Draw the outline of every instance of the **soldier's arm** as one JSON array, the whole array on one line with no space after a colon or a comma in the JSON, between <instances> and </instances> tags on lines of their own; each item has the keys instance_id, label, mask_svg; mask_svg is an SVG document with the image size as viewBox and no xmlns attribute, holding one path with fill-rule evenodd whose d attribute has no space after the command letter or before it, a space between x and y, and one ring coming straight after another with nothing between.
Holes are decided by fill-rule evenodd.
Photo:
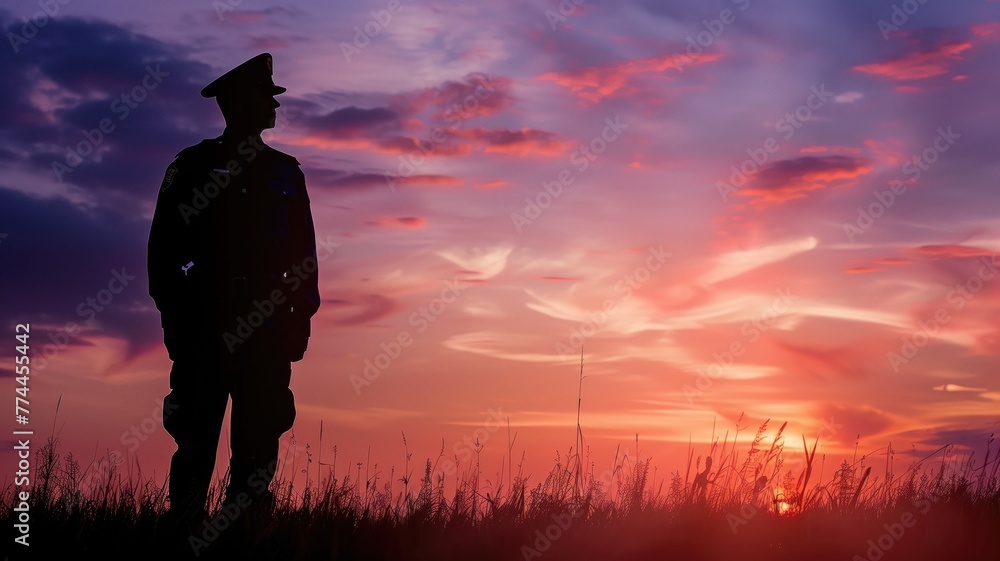
<instances>
[{"instance_id":1,"label":"soldier's arm","mask_svg":"<svg viewBox=\"0 0 1000 561\"><path fill-rule=\"evenodd\" d=\"M147 245L147 270L150 295L161 312L171 307L173 298L176 294L176 282L172 270L176 265L178 253L177 240L181 233L181 218L177 208L178 202L176 197L179 168L179 160L174 160L166 171L158 193Z\"/></svg>"},{"instance_id":2,"label":"soldier's arm","mask_svg":"<svg viewBox=\"0 0 1000 561\"><path fill-rule=\"evenodd\" d=\"M198 235L202 226L195 217L198 213L191 206L192 184L201 168L190 150L182 151L168 169L158 194L147 247L147 269L149 281L149 292L161 314L165 345L172 360L199 356L218 342L218 334L213 331L211 311L205 308L212 298L205 295L205 279L210 277L210 264L202 262L199 244L205 242Z\"/></svg>"},{"instance_id":3,"label":"soldier's arm","mask_svg":"<svg viewBox=\"0 0 1000 561\"><path fill-rule=\"evenodd\" d=\"M147 270L149 282L149 293L161 312L177 312L197 306L197 299L193 293L196 279L200 279L202 271L208 264L197 263L197 245L193 243L194 231L197 227L193 220L197 213L191 206L190 193L192 159L186 150L181 152L167 169L158 194L147 246Z\"/></svg>"},{"instance_id":4,"label":"soldier's arm","mask_svg":"<svg viewBox=\"0 0 1000 561\"><path fill-rule=\"evenodd\" d=\"M318 287L319 267L316 244L315 231L304 175L296 165L296 182L298 190L301 195L293 227L296 243L303 260L310 258L316 263L316 270L305 281L301 290L302 298L296 305L304 307L302 311L309 317L315 314L320 305L320 297Z\"/></svg>"},{"instance_id":5,"label":"soldier's arm","mask_svg":"<svg viewBox=\"0 0 1000 561\"><path fill-rule=\"evenodd\" d=\"M305 276L297 274L302 284L296 284L289 294L287 323L283 326L283 342L288 359L294 362L303 358L311 333L311 318L319 308L320 302L318 287L318 267L315 234L309 199L306 190L304 176L296 160L287 155L277 172L284 180L294 184L295 195L288 210L288 256L292 266L299 269L299 273L306 272Z\"/></svg>"}]
</instances>

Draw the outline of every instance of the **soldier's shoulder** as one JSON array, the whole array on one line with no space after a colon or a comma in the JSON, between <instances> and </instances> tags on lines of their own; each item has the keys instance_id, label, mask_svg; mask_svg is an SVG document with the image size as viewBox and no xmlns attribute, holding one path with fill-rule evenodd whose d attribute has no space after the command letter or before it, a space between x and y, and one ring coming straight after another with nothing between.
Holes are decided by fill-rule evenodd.
<instances>
[{"instance_id":1,"label":"soldier's shoulder","mask_svg":"<svg viewBox=\"0 0 1000 561\"><path fill-rule=\"evenodd\" d=\"M269 151L273 158L278 162L289 165L293 165L297 167L301 165L299 161L293 156L269 146L268 147Z\"/></svg>"},{"instance_id":2,"label":"soldier's shoulder","mask_svg":"<svg viewBox=\"0 0 1000 561\"><path fill-rule=\"evenodd\" d=\"M296 158L288 154L272 148L268 145L268 150L272 164L272 172L276 177L286 181L293 182L299 184L304 184L305 178L299 162Z\"/></svg>"},{"instance_id":3,"label":"soldier's shoulder","mask_svg":"<svg viewBox=\"0 0 1000 561\"><path fill-rule=\"evenodd\" d=\"M175 157L175 162L181 162L201 158L206 156L216 149L218 143L218 139L204 139L198 143L187 147L178 152Z\"/></svg>"},{"instance_id":4,"label":"soldier's shoulder","mask_svg":"<svg viewBox=\"0 0 1000 561\"><path fill-rule=\"evenodd\" d=\"M197 144L185 148L178 152L166 171L160 187L160 192L166 191L173 183L179 172L183 170L189 171L210 156L210 151L217 142L217 139L205 139Z\"/></svg>"}]
</instances>

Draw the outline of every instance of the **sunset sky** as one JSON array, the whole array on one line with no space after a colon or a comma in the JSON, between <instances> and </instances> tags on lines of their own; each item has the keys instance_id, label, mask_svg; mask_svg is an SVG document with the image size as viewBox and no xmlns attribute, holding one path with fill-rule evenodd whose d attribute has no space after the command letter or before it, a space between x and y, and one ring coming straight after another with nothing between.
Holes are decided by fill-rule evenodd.
<instances>
[{"instance_id":1,"label":"sunset sky","mask_svg":"<svg viewBox=\"0 0 1000 561\"><path fill-rule=\"evenodd\" d=\"M982 451L1000 421L1000 225L998 199L1000 1L776 0L673 0L462 2L294 2L278 6L252 0L120 3L76 0L61 4L50 18L33 1L3 6L0 107L0 305L7 344L0 348L4 392L14 401L14 324L31 323L31 423L38 445L52 432L83 463L116 450L145 475L162 478L174 443L157 423L170 365L145 274L146 242L158 186L175 153L223 130L218 107L197 92L215 77L260 52L273 53L275 82L285 87L276 128L263 136L270 145L298 158L305 174L320 247L320 305L308 353L292 367L297 409L294 450L320 455L319 428L323 422L322 460L346 469L369 457L384 472L402 469L406 446L418 467L441 452L469 467L471 438L480 437L485 474L493 477L507 457L509 423L513 457L536 482L574 444L582 344L584 367L581 422L597 471L611 466L617 447L652 458L661 475L683 467L690 438L698 455L739 421L743 441L768 417L773 431L785 420L790 467L805 435L826 455L883 454L891 441L899 472L915 458L948 443ZM68 335L67 321L84 326Z\"/></svg>"}]
</instances>

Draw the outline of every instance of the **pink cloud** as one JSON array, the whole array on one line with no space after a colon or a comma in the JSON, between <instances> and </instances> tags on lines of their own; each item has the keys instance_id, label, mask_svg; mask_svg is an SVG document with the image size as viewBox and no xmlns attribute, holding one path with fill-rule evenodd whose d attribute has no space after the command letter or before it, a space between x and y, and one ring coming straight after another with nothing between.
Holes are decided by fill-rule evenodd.
<instances>
[{"instance_id":1,"label":"pink cloud","mask_svg":"<svg viewBox=\"0 0 1000 561\"><path fill-rule=\"evenodd\" d=\"M828 403L817 406L815 413L815 418L825 420L828 427L824 434L827 439L844 445L853 446L859 435L867 440L884 434L891 429L895 424L889 415L874 407L862 405Z\"/></svg>"},{"instance_id":2,"label":"pink cloud","mask_svg":"<svg viewBox=\"0 0 1000 561\"><path fill-rule=\"evenodd\" d=\"M509 90L513 82L510 78L489 77L484 74L474 73L466 76L460 81L447 81L440 85L413 92L398 94L392 100L393 106L403 113L416 114L430 107L436 109L434 117L451 124L469 119L473 117L494 115L510 107L514 100Z\"/></svg>"},{"instance_id":3,"label":"pink cloud","mask_svg":"<svg viewBox=\"0 0 1000 561\"><path fill-rule=\"evenodd\" d=\"M359 325L372 322L387 316L394 312L398 307L393 300L385 296L377 294L366 294L358 297L354 300L346 300L324 301L326 305L333 304L336 309L333 323L337 325Z\"/></svg>"},{"instance_id":4,"label":"pink cloud","mask_svg":"<svg viewBox=\"0 0 1000 561\"><path fill-rule=\"evenodd\" d=\"M632 80L645 75L654 75L663 76L668 69L679 71L685 67L707 63L721 59L723 55L716 53L705 53L689 55L682 53L672 53L655 56L625 60L606 66L590 66L567 71L550 72L540 75L540 79L548 80L569 89L580 98L593 103L615 94L626 88Z\"/></svg>"},{"instance_id":5,"label":"pink cloud","mask_svg":"<svg viewBox=\"0 0 1000 561\"><path fill-rule=\"evenodd\" d=\"M857 155L863 151L859 148L855 147L849 147L836 145L832 146L824 146L819 145L815 146L811 146L800 148L800 153L810 154L829 153L833 152L838 153L845 153Z\"/></svg>"},{"instance_id":6,"label":"pink cloud","mask_svg":"<svg viewBox=\"0 0 1000 561\"><path fill-rule=\"evenodd\" d=\"M266 51L282 49L290 46L289 42L281 38L274 36L253 36L255 37L250 37L248 41L250 49L256 51Z\"/></svg>"},{"instance_id":7,"label":"pink cloud","mask_svg":"<svg viewBox=\"0 0 1000 561\"><path fill-rule=\"evenodd\" d=\"M553 276L547 275L545 276L539 276L538 279L543 280L555 282L577 282L582 279L575 277L557 276Z\"/></svg>"},{"instance_id":8,"label":"pink cloud","mask_svg":"<svg viewBox=\"0 0 1000 561\"><path fill-rule=\"evenodd\" d=\"M873 167L868 159L846 156L832 155L830 156L807 156L765 164L751 178L748 186L738 191L739 196L751 197L751 205L760 208L806 197L810 191L820 190L835 184L842 184L872 171Z\"/></svg>"},{"instance_id":9,"label":"pink cloud","mask_svg":"<svg viewBox=\"0 0 1000 561\"><path fill-rule=\"evenodd\" d=\"M974 36L977 38L990 41L1000 39L1000 22L989 22L987 23L975 24L971 26L971 30Z\"/></svg>"},{"instance_id":10,"label":"pink cloud","mask_svg":"<svg viewBox=\"0 0 1000 561\"><path fill-rule=\"evenodd\" d=\"M348 173L320 170L310 172L310 181L322 186L337 189L363 189L375 187L383 188L389 185L408 185L438 187L462 187L466 181L458 177L443 175L432 174L401 176L387 175L379 173ZM311 179L315 176L319 178Z\"/></svg>"},{"instance_id":11,"label":"pink cloud","mask_svg":"<svg viewBox=\"0 0 1000 561\"><path fill-rule=\"evenodd\" d=\"M534 129L524 128L516 130L506 129L493 129L476 128L456 130L456 135L484 146L484 151L519 156L538 155L552 157L562 156L572 145L570 141L558 139L554 133Z\"/></svg>"},{"instance_id":12,"label":"pink cloud","mask_svg":"<svg viewBox=\"0 0 1000 561\"><path fill-rule=\"evenodd\" d=\"M987 249L957 244L941 244L937 245L923 245L909 251L912 253L937 258L970 257L995 256L997 253Z\"/></svg>"},{"instance_id":13,"label":"pink cloud","mask_svg":"<svg viewBox=\"0 0 1000 561\"><path fill-rule=\"evenodd\" d=\"M487 189L496 189L503 188L511 186L510 182L502 180L488 180L490 181L481 182L476 184L476 188Z\"/></svg>"},{"instance_id":14,"label":"pink cloud","mask_svg":"<svg viewBox=\"0 0 1000 561\"><path fill-rule=\"evenodd\" d=\"M427 223L426 219L421 217L405 216L400 217L383 217L376 221L370 221L365 224L373 226L412 228L423 228Z\"/></svg>"},{"instance_id":15,"label":"pink cloud","mask_svg":"<svg viewBox=\"0 0 1000 561\"><path fill-rule=\"evenodd\" d=\"M960 59L959 54L971 48L972 44L968 42L947 42L924 51L909 53L887 61L856 66L854 70L874 75L886 77L897 81L926 79L948 73L950 63Z\"/></svg>"},{"instance_id":16,"label":"pink cloud","mask_svg":"<svg viewBox=\"0 0 1000 561\"><path fill-rule=\"evenodd\" d=\"M875 261L876 264L885 265L900 265L909 264L913 262L906 259L894 257L886 257Z\"/></svg>"},{"instance_id":17,"label":"pink cloud","mask_svg":"<svg viewBox=\"0 0 1000 561\"><path fill-rule=\"evenodd\" d=\"M397 179L398 183L404 185L411 185L437 187L462 187L466 182L462 179L454 176L438 175L414 175L410 176L402 176Z\"/></svg>"},{"instance_id":18,"label":"pink cloud","mask_svg":"<svg viewBox=\"0 0 1000 561\"><path fill-rule=\"evenodd\" d=\"M437 142L423 138L403 136L396 136L378 142L377 150L386 153L416 153L423 157L446 156L461 156L469 153L473 150L470 145L445 142Z\"/></svg>"}]
</instances>

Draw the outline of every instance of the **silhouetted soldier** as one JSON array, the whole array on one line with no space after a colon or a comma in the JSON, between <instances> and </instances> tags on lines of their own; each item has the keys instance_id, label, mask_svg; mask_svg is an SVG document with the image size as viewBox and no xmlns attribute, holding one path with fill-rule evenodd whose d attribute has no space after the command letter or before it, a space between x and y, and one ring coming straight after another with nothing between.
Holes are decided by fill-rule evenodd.
<instances>
[{"instance_id":1,"label":"silhouetted soldier","mask_svg":"<svg viewBox=\"0 0 1000 561\"><path fill-rule=\"evenodd\" d=\"M315 234L303 175L295 158L264 145L259 134L274 127L278 102L272 97L286 90L272 83L272 57L266 53L250 59L207 85L200 94L216 98L227 124L222 135L182 150L167 170L158 195L148 243L149 292L161 314L165 345L173 362L164 409L164 427L177 443L169 471L170 513L195 516L204 511L228 398L232 396L230 478L226 502L268 504L274 500L269 487L276 469L279 437L292 426L295 412L290 385L291 363L302 358L308 342L311 317L319 307Z\"/></svg>"}]
</instances>

